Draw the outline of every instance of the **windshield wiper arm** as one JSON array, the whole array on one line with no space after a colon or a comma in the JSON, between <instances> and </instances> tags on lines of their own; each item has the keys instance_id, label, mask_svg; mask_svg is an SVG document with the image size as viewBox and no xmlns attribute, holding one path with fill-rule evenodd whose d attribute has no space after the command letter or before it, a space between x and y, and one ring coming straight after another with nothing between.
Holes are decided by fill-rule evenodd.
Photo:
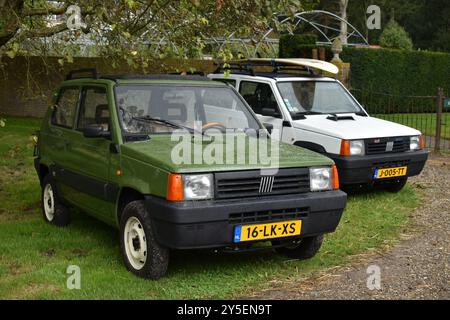
<instances>
[{"instance_id":1,"label":"windshield wiper arm","mask_svg":"<svg viewBox=\"0 0 450 320\"><path fill-rule=\"evenodd\" d=\"M189 131L191 133L199 133L203 135L204 133L201 131L196 130L192 128L167 120L152 117L148 115L146 116L132 117L131 119L138 121L149 122L155 122L171 126L177 128L185 129Z\"/></svg>"},{"instance_id":2,"label":"windshield wiper arm","mask_svg":"<svg viewBox=\"0 0 450 320\"><path fill-rule=\"evenodd\" d=\"M312 111L307 111L305 112L298 112L294 114L296 115L300 115L298 116L307 115L321 115L324 113Z\"/></svg>"}]
</instances>

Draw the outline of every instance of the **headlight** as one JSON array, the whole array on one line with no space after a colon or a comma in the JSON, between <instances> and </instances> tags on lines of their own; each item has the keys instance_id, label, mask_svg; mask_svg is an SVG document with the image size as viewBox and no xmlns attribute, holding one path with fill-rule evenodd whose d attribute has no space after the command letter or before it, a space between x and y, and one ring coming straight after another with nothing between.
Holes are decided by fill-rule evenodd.
<instances>
[{"instance_id":1,"label":"headlight","mask_svg":"<svg viewBox=\"0 0 450 320\"><path fill-rule=\"evenodd\" d=\"M311 191L315 192L316 191L325 191L332 190L333 188L333 168L310 168L310 187Z\"/></svg>"},{"instance_id":2,"label":"headlight","mask_svg":"<svg viewBox=\"0 0 450 320\"><path fill-rule=\"evenodd\" d=\"M420 150L421 148L421 141L420 136L410 137L410 150Z\"/></svg>"},{"instance_id":3,"label":"headlight","mask_svg":"<svg viewBox=\"0 0 450 320\"><path fill-rule=\"evenodd\" d=\"M363 140L353 140L355 141L350 141L350 155L364 155L365 153L365 145Z\"/></svg>"},{"instance_id":4,"label":"headlight","mask_svg":"<svg viewBox=\"0 0 450 320\"><path fill-rule=\"evenodd\" d=\"M183 186L184 200L198 200L211 199L213 196L213 174L202 174L200 175L183 175Z\"/></svg>"},{"instance_id":5,"label":"headlight","mask_svg":"<svg viewBox=\"0 0 450 320\"><path fill-rule=\"evenodd\" d=\"M343 156L353 156L364 155L365 153L365 145L364 140L342 140L341 142L341 146L340 155Z\"/></svg>"}]
</instances>

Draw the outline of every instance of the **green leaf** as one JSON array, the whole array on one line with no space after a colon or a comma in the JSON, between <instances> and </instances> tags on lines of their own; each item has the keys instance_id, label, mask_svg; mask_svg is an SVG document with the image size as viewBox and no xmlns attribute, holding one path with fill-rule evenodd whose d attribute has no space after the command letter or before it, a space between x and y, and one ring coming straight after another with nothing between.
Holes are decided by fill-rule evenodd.
<instances>
[{"instance_id":1,"label":"green leaf","mask_svg":"<svg viewBox=\"0 0 450 320\"><path fill-rule=\"evenodd\" d=\"M16 52L15 52L11 50L10 50L6 52L6 54L9 58L14 59L16 55Z\"/></svg>"}]
</instances>

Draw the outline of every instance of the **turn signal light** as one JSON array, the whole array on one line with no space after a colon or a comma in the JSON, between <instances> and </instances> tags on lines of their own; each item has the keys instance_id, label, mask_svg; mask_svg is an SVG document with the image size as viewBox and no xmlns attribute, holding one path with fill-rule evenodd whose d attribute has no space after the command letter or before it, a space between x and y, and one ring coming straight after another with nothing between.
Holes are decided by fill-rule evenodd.
<instances>
[{"instance_id":1,"label":"turn signal light","mask_svg":"<svg viewBox=\"0 0 450 320\"><path fill-rule=\"evenodd\" d=\"M422 134L419 139L419 145L421 150L425 149L425 136Z\"/></svg>"},{"instance_id":2,"label":"turn signal light","mask_svg":"<svg viewBox=\"0 0 450 320\"><path fill-rule=\"evenodd\" d=\"M346 140L342 140L341 143L340 155L343 156L350 156L350 141Z\"/></svg>"},{"instance_id":3,"label":"turn signal light","mask_svg":"<svg viewBox=\"0 0 450 320\"><path fill-rule=\"evenodd\" d=\"M332 184L333 190L338 190L339 188L339 178L338 171L336 166L335 164L332 168L333 176L333 180Z\"/></svg>"},{"instance_id":4,"label":"turn signal light","mask_svg":"<svg viewBox=\"0 0 450 320\"><path fill-rule=\"evenodd\" d=\"M171 173L168 177L167 200L172 201L183 201L183 187L182 176L179 174L175 174Z\"/></svg>"}]
</instances>

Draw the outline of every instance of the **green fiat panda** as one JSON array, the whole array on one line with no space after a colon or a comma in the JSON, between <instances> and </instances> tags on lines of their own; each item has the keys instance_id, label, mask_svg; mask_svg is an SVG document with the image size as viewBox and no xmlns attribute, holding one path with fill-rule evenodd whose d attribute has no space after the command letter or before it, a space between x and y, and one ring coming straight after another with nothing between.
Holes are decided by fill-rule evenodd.
<instances>
[{"instance_id":1,"label":"green fiat panda","mask_svg":"<svg viewBox=\"0 0 450 320\"><path fill-rule=\"evenodd\" d=\"M144 76L99 76L95 70L84 69L71 72L61 84L54 98L54 106L48 110L38 135L34 162L42 189L42 210L45 221L58 226L67 226L70 220L68 208L75 207L104 222L119 229L121 251L127 269L137 275L145 278L158 279L167 272L170 250L195 249L218 249L238 251L271 249L295 259L310 259L320 249L324 234L332 232L336 229L346 204L346 194L339 190L337 171L332 160L308 150L273 141L270 137L271 126L262 124L239 94L231 86L197 76L148 75ZM268 158L258 155L270 149Z\"/></svg>"}]
</instances>

